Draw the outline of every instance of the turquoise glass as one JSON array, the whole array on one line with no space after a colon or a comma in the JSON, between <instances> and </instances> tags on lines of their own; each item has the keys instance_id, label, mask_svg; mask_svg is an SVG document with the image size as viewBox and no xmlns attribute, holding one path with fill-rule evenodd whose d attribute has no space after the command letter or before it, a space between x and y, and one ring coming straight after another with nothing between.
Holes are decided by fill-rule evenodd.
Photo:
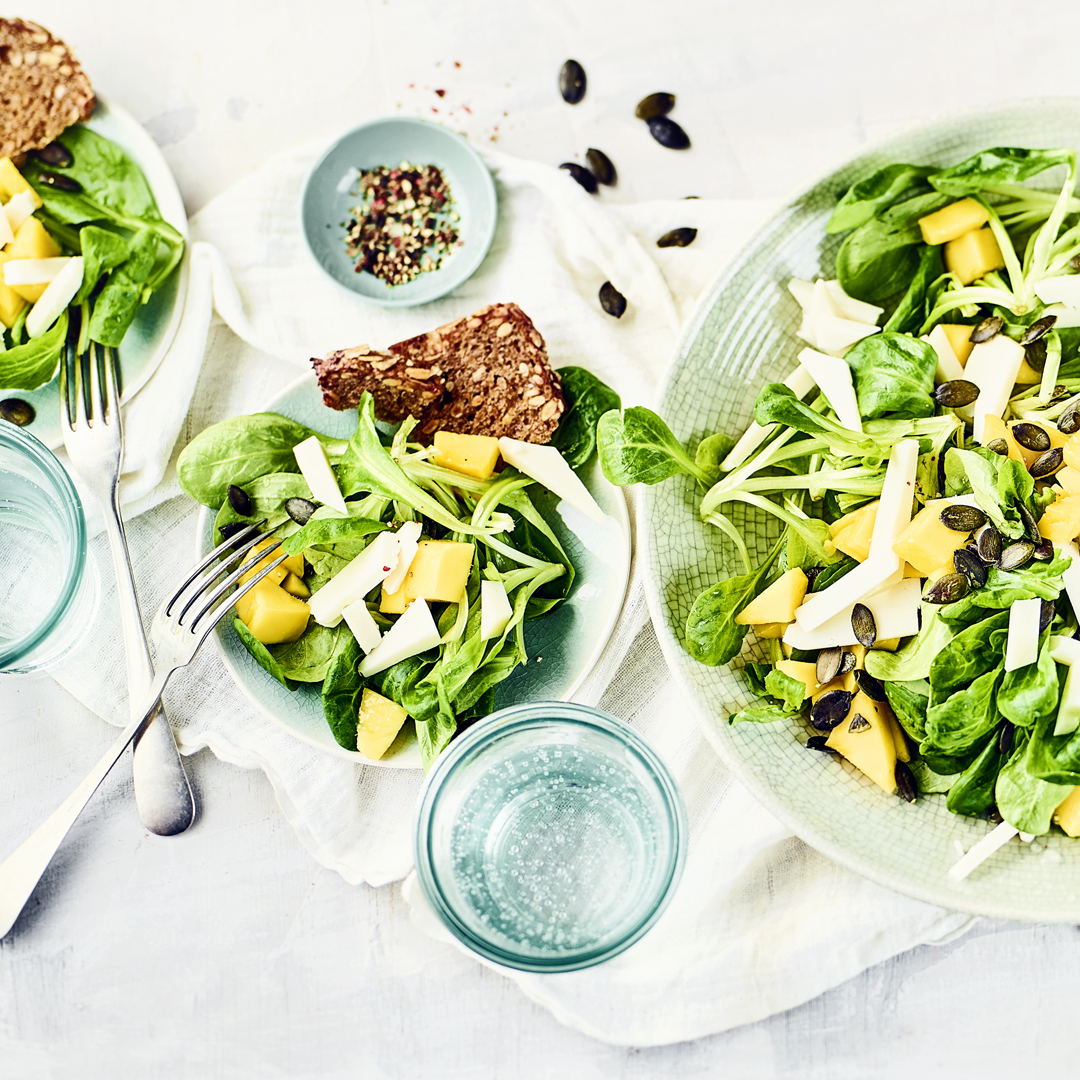
<instances>
[{"instance_id":1,"label":"turquoise glass","mask_svg":"<svg viewBox=\"0 0 1080 1080\"><path fill-rule=\"evenodd\" d=\"M57 458L35 436L11 424L0 421L0 672L26 673L56 662L74 645L90 624L98 599L97 577L87 555L87 538L83 508L73 484Z\"/></svg>"},{"instance_id":2,"label":"turquoise glass","mask_svg":"<svg viewBox=\"0 0 1080 1080\"><path fill-rule=\"evenodd\" d=\"M625 950L653 926L673 894L683 867L687 829L685 811L675 783L657 755L627 724L607 714L574 703L542 702L502 709L470 728L436 761L422 791L417 815L415 860L418 880L428 901L450 931L476 953L504 966L539 972L569 971L595 965Z\"/></svg>"}]
</instances>

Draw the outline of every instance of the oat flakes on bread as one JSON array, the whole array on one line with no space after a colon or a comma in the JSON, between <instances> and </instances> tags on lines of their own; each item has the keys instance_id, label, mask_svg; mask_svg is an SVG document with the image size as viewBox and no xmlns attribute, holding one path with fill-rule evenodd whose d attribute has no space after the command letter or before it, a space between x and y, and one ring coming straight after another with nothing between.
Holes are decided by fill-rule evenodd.
<instances>
[{"instance_id":1,"label":"oat flakes on bread","mask_svg":"<svg viewBox=\"0 0 1080 1080\"><path fill-rule=\"evenodd\" d=\"M45 147L76 121L89 119L95 105L95 97L89 80L67 45L36 24L22 19L0 18L0 158L9 157L19 166L28 151Z\"/></svg>"},{"instance_id":2,"label":"oat flakes on bread","mask_svg":"<svg viewBox=\"0 0 1080 1080\"><path fill-rule=\"evenodd\" d=\"M337 409L355 407L365 389L373 394L378 419L397 423L406 413L419 419L417 434L427 442L437 430L468 434L507 436L535 443L549 443L565 407L559 376L550 365L543 339L530 319L515 303L491 305L429 332L393 345L385 352L346 350L313 361L326 405ZM439 392L425 401L437 386Z\"/></svg>"}]
</instances>

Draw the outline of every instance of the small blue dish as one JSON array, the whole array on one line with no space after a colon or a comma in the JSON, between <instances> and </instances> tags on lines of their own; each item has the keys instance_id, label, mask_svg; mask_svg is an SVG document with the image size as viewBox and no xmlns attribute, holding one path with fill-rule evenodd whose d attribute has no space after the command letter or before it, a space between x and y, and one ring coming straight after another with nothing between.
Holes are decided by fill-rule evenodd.
<instances>
[{"instance_id":1,"label":"small blue dish","mask_svg":"<svg viewBox=\"0 0 1080 1080\"><path fill-rule=\"evenodd\" d=\"M497 198L494 180L480 156L464 139L442 126L416 118L389 118L365 123L341 136L323 153L307 178L301 198L301 227L309 249L316 262L332 279L366 301L388 307L414 306L436 300L467 280L479 268L493 240L497 218ZM456 211L461 219L456 225L462 245L445 258L439 269L425 272L410 282L389 287L369 272L356 273L354 260L346 250L344 225L351 219L350 209L357 204L358 170L397 165L404 161L417 165L434 164L448 180Z\"/></svg>"}]
</instances>

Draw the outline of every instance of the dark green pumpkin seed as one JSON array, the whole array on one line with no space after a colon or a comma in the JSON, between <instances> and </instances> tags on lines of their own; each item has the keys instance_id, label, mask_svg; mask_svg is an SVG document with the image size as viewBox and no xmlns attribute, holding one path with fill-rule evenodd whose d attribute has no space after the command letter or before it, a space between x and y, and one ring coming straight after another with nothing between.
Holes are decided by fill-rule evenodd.
<instances>
[{"instance_id":1,"label":"dark green pumpkin seed","mask_svg":"<svg viewBox=\"0 0 1080 1080\"><path fill-rule=\"evenodd\" d=\"M853 608L851 618L852 629L857 641L865 647L870 648L875 644L877 637L876 621L872 612L866 605L857 602Z\"/></svg>"},{"instance_id":2,"label":"dark green pumpkin seed","mask_svg":"<svg viewBox=\"0 0 1080 1080\"><path fill-rule=\"evenodd\" d=\"M1040 455L1029 468L1030 475L1034 478L1038 479L1056 472L1063 465L1063 449L1059 447L1054 447Z\"/></svg>"},{"instance_id":3,"label":"dark green pumpkin seed","mask_svg":"<svg viewBox=\"0 0 1080 1080\"><path fill-rule=\"evenodd\" d=\"M1014 570L1022 566L1032 558L1037 545L1027 540L1020 540L1004 547L998 564L1001 569L1007 571Z\"/></svg>"},{"instance_id":4,"label":"dark green pumpkin seed","mask_svg":"<svg viewBox=\"0 0 1080 1080\"><path fill-rule=\"evenodd\" d=\"M82 185L72 177L60 174L45 172L40 172L37 177L37 181L46 186L59 190L72 193L78 193L82 191Z\"/></svg>"},{"instance_id":5,"label":"dark green pumpkin seed","mask_svg":"<svg viewBox=\"0 0 1080 1080\"><path fill-rule=\"evenodd\" d=\"M992 524L988 524L977 534L976 541L979 556L986 564L995 564L1000 560L1002 549L1002 536Z\"/></svg>"},{"instance_id":6,"label":"dark green pumpkin seed","mask_svg":"<svg viewBox=\"0 0 1080 1080\"><path fill-rule=\"evenodd\" d=\"M563 64L559 77L559 89L564 101L570 104L577 104L584 98L586 90L586 75L582 66L576 60L570 59Z\"/></svg>"},{"instance_id":7,"label":"dark green pumpkin seed","mask_svg":"<svg viewBox=\"0 0 1080 1080\"><path fill-rule=\"evenodd\" d=\"M238 533L251 527L250 523L238 522L232 522L221 527L219 531L223 541L229 539Z\"/></svg>"},{"instance_id":8,"label":"dark green pumpkin seed","mask_svg":"<svg viewBox=\"0 0 1080 1080\"><path fill-rule=\"evenodd\" d=\"M302 526L306 525L317 508L315 503L301 497L293 497L285 500L284 507L285 511L293 521Z\"/></svg>"},{"instance_id":9,"label":"dark green pumpkin seed","mask_svg":"<svg viewBox=\"0 0 1080 1080\"><path fill-rule=\"evenodd\" d=\"M0 401L0 419L21 427L27 426L35 420L36 412L30 403L18 398L10 398Z\"/></svg>"},{"instance_id":10,"label":"dark green pumpkin seed","mask_svg":"<svg viewBox=\"0 0 1080 1080\"><path fill-rule=\"evenodd\" d=\"M956 571L963 574L968 580L971 587L975 589L983 587L987 581L988 572L987 567L978 555L965 548L954 551L953 560Z\"/></svg>"},{"instance_id":11,"label":"dark green pumpkin seed","mask_svg":"<svg viewBox=\"0 0 1080 1080\"><path fill-rule=\"evenodd\" d=\"M1025 358L1029 366L1034 370L1041 373L1045 367L1047 352L1045 339L1039 338L1025 346Z\"/></svg>"},{"instance_id":12,"label":"dark green pumpkin seed","mask_svg":"<svg viewBox=\"0 0 1080 1080\"><path fill-rule=\"evenodd\" d=\"M687 247L693 242L697 234L697 229L689 227L682 227L670 231L658 239L657 244L658 248L679 247Z\"/></svg>"},{"instance_id":13,"label":"dark green pumpkin seed","mask_svg":"<svg viewBox=\"0 0 1080 1080\"><path fill-rule=\"evenodd\" d=\"M1039 630L1040 634L1048 628L1054 619L1056 612L1056 601L1052 600L1043 600L1041 606Z\"/></svg>"},{"instance_id":14,"label":"dark green pumpkin seed","mask_svg":"<svg viewBox=\"0 0 1080 1080\"><path fill-rule=\"evenodd\" d=\"M1014 504L1024 526L1026 538L1031 541L1033 545L1039 545L1042 541L1042 537L1039 531L1036 519L1033 514L1023 502L1017 499Z\"/></svg>"},{"instance_id":15,"label":"dark green pumpkin seed","mask_svg":"<svg viewBox=\"0 0 1080 1080\"><path fill-rule=\"evenodd\" d=\"M964 505L950 505L942 510L939 517L942 523L950 530L965 533L973 532L982 527L987 521L985 513L976 507Z\"/></svg>"},{"instance_id":16,"label":"dark green pumpkin seed","mask_svg":"<svg viewBox=\"0 0 1080 1080\"><path fill-rule=\"evenodd\" d=\"M626 298L608 281L603 284L599 291L599 300L604 311L615 318L621 318L625 312L627 305Z\"/></svg>"},{"instance_id":17,"label":"dark green pumpkin seed","mask_svg":"<svg viewBox=\"0 0 1080 1080\"><path fill-rule=\"evenodd\" d=\"M914 803L918 796L918 788L914 776L907 764L898 760L895 767L894 776L900 797L909 803Z\"/></svg>"},{"instance_id":18,"label":"dark green pumpkin seed","mask_svg":"<svg viewBox=\"0 0 1080 1080\"><path fill-rule=\"evenodd\" d=\"M998 316L990 316L980 322L971 333L969 339L974 345L986 342L999 334L1004 326L1004 319Z\"/></svg>"},{"instance_id":19,"label":"dark green pumpkin seed","mask_svg":"<svg viewBox=\"0 0 1080 1080\"><path fill-rule=\"evenodd\" d=\"M815 676L819 685L823 685L829 682L839 673L843 652L840 647L836 646L821 650L818 654L815 667Z\"/></svg>"},{"instance_id":20,"label":"dark green pumpkin seed","mask_svg":"<svg viewBox=\"0 0 1080 1080\"><path fill-rule=\"evenodd\" d=\"M951 603L961 599L970 592L970 584L967 577L962 573L951 573L943 576L933 583L924 595L923 600L928 603L937 604Z\"/></svg>"},{"instance_id":21,"label":"dark green pumpkin seed","mask_svg":"<svg viewBox=\"0 0 1080 1080\"><path fill-rule=\"evenodd\" d=\"M844 649L842 656L838 674L842 676L855 669L856 659L854 653Z\"/></svg>"},{"instance_id":22,"label":"dark green pumpkin seed","mask_svg":"<svg viewBox=\"0 0 1080 1080\"><path fill-rule=\"evenodd\" d=\"M816 579L824 570L825 566L816 566L808 568L804 571L808 580L807 592L812 592Z\"/></svg>"},{"instance_id":23,"label":"dark green pumpkin seed","mask_svg":"<svg viewBox=\"0 0 1080 1080\"><path fill-rule=\"evenodd\" d=\"M857 688L872 700L879 702L887 702L887 697L880 682L864 670L860 669L854 674Z\"/></svg>"},{"instance_id":24,"label":"dark green pumpkin seed","mask_svg":"<svg viewBox=\"0 0 1080 1080\"><path fill-rule=\"evenodd\" d=\"M1009 448L1007 443L1004 438L996 438L986 445L986 449L1001 456L1008 456L1009 452Z\"/></svg>"},{"instance_id":25,"label":"dark green pumpkin seed","mask_svg":"<svg viewBox=\"0 0 1080 1080\"><path fill-rule=\"evenodd\" d=\"M688 136L680 126L668 116L656 116L648 121L649 130L655 140L665 147L676 150L689 148L691 144Z\"/></svg>"},{"instance_id":26,"label":"dark green pumpkin seed","mask_svg":"<svg viewBox=\"0 0 1080 1080\"><path fill-rule=\"evenodd\" d=\"M998 727L997 738L997 748L999 755L1005 756L1011 752L1013 746L1015 730L1014 726L1009 720L1003 720Z\"/></svg>"},{"instance_id":27,"label":"dark green pumpkin seed","mask_svg":"<svg viewBox=\"0 0 1080 1080\"><path fill-rule=\"evenodd\" d=\"M560 164L559 168L567 171L576 182L592 195L598 192L597 177L588 169L576 163L568 162Z\"/></svg>"},{"instance_id":28,"label":"dark green pumpkin seed","mask_svg":"<svg viewBox=\"0 0 1080 1080\"><path fill-rule=\"evenodd\" d=\"M816 735L808 738L806 745L808 749L821 752L833 752L831 748L827 746L827 736L820 735Z\"/></svg>"},{"instance_id":29,"label":"dark green pumpkin seed","mask_svg":"<svg viewBox=\"0 0 1080 1080\"><path fill-rule=\"evenodd\" d=\"M1034 452L1043 452L1051 448L1051 438L1045 429L1037 424L1026 422L1015 423L1011 428L1011 433L1018 443L1024 448Z\"/></svg>"},{"instance_id":30,"label":"dark green pumpkin seed","mask_svg":"<svg viewBox=\"0 0 1080 1080\"><path fill-rule=\"evenodd\" d=\"M34 152L34 156L47 164L61 168L69 168L73 163L73 157L69 150L57 140Z\"/></svg>"},{"instance_id":31,"label":"dark green pumpkin seed","mask_svg":"<svg viewBox=\"0 0 1080 1080\"><path fill-rule=\"evenodd\" d=\"M1057 421L1057 428L1064 434L1073 434L1080 430L1080 398L1078 398L1063 411Z\"/></svg>"},{"instance_id":32,"label":"dark green pumpkin seed","mask_svg":"<svg viewBox=\"0 0 1080 1080\"><path fill-rule=\"evenodd\" d=\"M609 186L615 185L617 181L617 172L612 162L602 151L590 147L586 152L586 161L599 183Z\"/></svg>"},{"instance_id":33,"label":"dark green pumpkin seed","mask_svg":"<svg viewBox=\"0 0 1080 1080\"><path fill-rule=\"evenodd\" d=\"M975 384L967 380L959 379L942 383L935 390L933 395L938 404L947 408L959 408L973 403L978 397L981 389Z\"/></svg>"},{"instance_id":34,"label":"dark green pumpkin seed","mask_svg":"<svg viewBox=\"0 0 1080 1080\"><path fill-rule=\"evenodd\" d=\"M1044 540L1036 546L1031 556L1035 561L1048 562L1052 560L1054 555L1054 551L1053 544L1048 540Z\"/></svg>"},{"instance_id":35,"label":"dark green pumpkin seed","mask_svg":"<svg viewBox=\"0 0 1080 1080\"><path fill-rule=\"evenodd\" d=\"M664 92L657 92L647 96L640 101L635 110L635 115L638 119L647 121L656 117L663 116L670 112L675 104L675 95Z\"/></svg>"},{"instance_id":36,"label":"dark green pumpkin seed","mask_svg":"<svg viewBox=\"0 0 1080 1080\"><path fill-rule=\"evenodd\" d=\"M240 515L246 517L251 515L253 510L252 504L250 498L246 492L238 486L230 484L227 489L227 498L230 505L235 512Z\"/></svg>"},{"instance_id":37,"label":"dark green pumpkin seed","mask_svg":"<svg viewBox=\"0 0 1080 1080\"><path fill-rule=\"evenodd\" d=\"M848 730L851 733L857 733L869 730L871 726L869 721L861 714L856 714L849 723Z\"/></svg>"},{"instance_id":38,"label":"dark green pumpkin seed","mask_svg":"<svg viewBox=\"0 0 1080 1080\"><path fill-rule=\"evenodd\" d=\"M1043 337L1055 324L1057 320L1057 315L1048 315L1041 318L1029 326L1025 331L1020 340L1020 345L1027 346Z\"/></svg>"},{"instance_id":39,"label":"dark green pumpkin seed","mask_svg":"<svg viewBox=\"0 0 1080 1080\"><path fill-rule=\"evenodd\" d=\"M850 709L852 693L842 690L833 690L821 696L813 705L810 716L812 725L820 731L830 731L840 723L847 715Z\"/></svg>"}]
</instances>

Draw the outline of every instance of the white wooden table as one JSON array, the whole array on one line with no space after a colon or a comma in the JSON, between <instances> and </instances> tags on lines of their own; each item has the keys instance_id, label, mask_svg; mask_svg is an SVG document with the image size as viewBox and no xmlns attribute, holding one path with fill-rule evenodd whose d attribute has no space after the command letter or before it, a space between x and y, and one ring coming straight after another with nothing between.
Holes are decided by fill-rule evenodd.
<instances>
[{"instance_id":1,"label":"white wooden table","mask_svg":"<svg viewBox=\"0 0 1080 1080\"><path fill-rule=\"evenodd\" d=\"M201 753L190 764L202 811L190 833L169 840L149 836L136 819L128 771L118 768L80 821L14 935L0 943L0 1077L489 1077L717 1075L732 1077L1004 1076L1073 1066L1075 976L1080 937L1074 928L986 924L950 947L915 949L784 1015L694 1043L640 1051L603 1045L561 1026L504 980L411 927L398 889L354 888L313 862L283 819L262 773L244 773ZM165 150L191 212L285 146L396 111L446 119L477 141L496 139L502 150L558 164L598 145L619 165L620 186L603 197L631 200L669 196L778 197L797 189L875 137L945 110L994 100L1080 92L1075 56L1080 10L1066 0L1038 4L910 1L902 7L832 0L692 3L384 0L300 4L192 0L182 5L44 0L21 10L71 42L100 90L135 114ZM115 734L47 678L0 678L0 853L6 853L63 797ZM631 113L639 97L661 88L678 94L677 117L695 141L692 153L676 156L652 143ZM573 109L559 99L555 77L568 55L581 60L590 78L586 100Z\"/></svg>"}]
</instances>

